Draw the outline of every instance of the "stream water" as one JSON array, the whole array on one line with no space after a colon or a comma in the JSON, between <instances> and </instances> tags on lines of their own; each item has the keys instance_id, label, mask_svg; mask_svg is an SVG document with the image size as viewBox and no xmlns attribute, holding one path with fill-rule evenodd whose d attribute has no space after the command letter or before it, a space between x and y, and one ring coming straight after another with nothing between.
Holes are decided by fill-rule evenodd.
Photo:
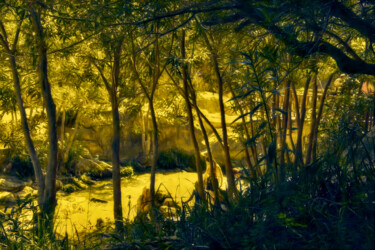
<instances>
[{"instance_id":1,"label":"stream water","mask_svg":"<svg viewBox=\"0 0 375 250\"><path fill-rule=\"evenodd\" d=\"M58 205L56 209L55 222L56 232L62 235L68 234L70 237L74 237L78 234L92 232L96 227L97 223L100 219L106 222L113 222L113 189L111 180L104 181L100 181L86 190L80 191L67 195L60 193L58 195ZM194 184L197 180L197 173L182 172L164 173L156 173L156 189L160 188L161 191L170 193L175 201L180 202L182 198L185 201L190 197L194 188ZM150 183L150 173L145 174L136 175L131 178L123 178L121 184L123 212L123 216L131 221L136 216L137 210L137 200L142 193L144 187L149 187Z\"/></svg>"}]
</instances>

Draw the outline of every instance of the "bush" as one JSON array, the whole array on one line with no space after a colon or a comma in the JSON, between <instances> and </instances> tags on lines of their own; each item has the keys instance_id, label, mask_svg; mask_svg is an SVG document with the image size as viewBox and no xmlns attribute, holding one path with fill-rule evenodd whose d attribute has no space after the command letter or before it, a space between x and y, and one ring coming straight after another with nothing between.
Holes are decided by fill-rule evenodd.
<instances>
[{"instance_id":1,"label":"bush","mask_svg":"<svg viewBox=\"0 0 375 250\"><path fill-rule=\"evenodd\" d=\"M76 142L75 142L70 149L67 160L66 161L62 169L61 169L63 173L75 175L76 173L76 166L80 158L90 158L90 154L87 149L83 147L79 144Z\"/></svg>"},{"instance_id":2,"label":"bush","mask_svg":"<svg viewBox=\"0 0 375 250\"><path fill-rule=\"evenodd\" d=\"M11 175L22 177L34 177L34 172L32 164L30 158L26 156L16 156L11 159L8 165L4 170L5 173Z\"/></svg>"},{"instance_id":3,"label":"bush","mask_svg":"<svg viewBox=\"0 0 375 250\"><path fill-rule=\"evenodd\" d=\"M130 177L134 175L134 172L132 166L124 166L126 167L121 167L120 172L121 177Z\"/></svg>"},{"instance_id":4,"label":"bush","mask_svg":"<svg viewBox=\"0 0 375 250\"><path fill-rule=\"evenodd\" d=\"M164 151L160 153L157 164L158 168L167 170L174 169L195 169L195 159L194 155L190 154L176 148L165 151Z\"/></svg>"},{"instance_id":5,"label":"bush","mask_svg":"<svg viewBox=\"0 0 375 250\"><path fill-rule=\"evenodd\" d=\"M79 188L72 184L67 184L62 187L62 191L68 194L72 193L78 190L79 190Z\"/></svg>"}]
</instances>

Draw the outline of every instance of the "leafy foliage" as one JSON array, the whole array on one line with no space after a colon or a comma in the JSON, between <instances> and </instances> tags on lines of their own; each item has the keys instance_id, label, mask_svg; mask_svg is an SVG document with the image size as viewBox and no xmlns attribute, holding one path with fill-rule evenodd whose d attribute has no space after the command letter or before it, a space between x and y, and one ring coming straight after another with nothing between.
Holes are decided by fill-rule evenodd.
<instances>
[{"instance_id":1,"label":"leafy foliage","mask_svg":"<svg viewBox=\"0 0 375 250\"><path fill-rule=\"evenodd\" d=\"M175 148L172 149L167 151L162 151L159 156L157 165L159 169L163 169L167 170L174 169L194 169L195 163L195 159L194 155L190 154L187 153L179 149Z\"/></svg>"}]
</instances>

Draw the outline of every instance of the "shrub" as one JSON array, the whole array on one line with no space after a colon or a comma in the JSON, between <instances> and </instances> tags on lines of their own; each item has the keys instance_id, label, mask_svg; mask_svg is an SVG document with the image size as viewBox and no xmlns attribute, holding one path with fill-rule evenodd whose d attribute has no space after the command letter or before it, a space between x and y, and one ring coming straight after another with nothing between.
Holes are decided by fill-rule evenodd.
<instances>
[{"instance_id":1,"label":"shrub","mask_svg":"<svg viewBox=\"0 0 375 250\"><path fill-rule=\"evenodd\" d=\"M132 166L124 166L126 167L121 167L120 172L121 177L130 177L135 174L134 173Z\"/></svg>"},{"instance_id":2,"label":"shrub","mask_svg":"<svg viewBox=\"0 0 375 250\"><path fill-rule=\"evenodd\" d=\"M62 187L62 191L68 194L72 193L80 189L77 188L79 187L74 186L76 185L71 184L67 184Z\"/></svg>"},{"instance_id":3,"label":"shrub","mask_svg":"<svg viewBox=\"0 0 375 250\"><path fill-rule=\"evenodd\" d=\"M32 164L30 158L26 156L16 156L11 159L9 165L8 163L8 167L6 167L5 172L7 174L13 175L21 177L32 177L34 176L34 172Z\"/></svg>"},{"instance_id":4,"label":"shrub","mask_svg":"<svg viewBox=\"0 0 375 250\"><path fill-rule=\"evenodd\" d=\"M195 169L195 159L194 155L190 154L187 153L179 149L175 148L174 148L167 151L164 151L160 153L157 164L158 168L167 170L180 168L178 169Z\"/></svg>"},{"instance_id":5,"label":"shrub","mask_svg":"<svg viewBox=\"0 0 375 250\"><path fill-rule=\"evenodd\" d=\"M62 167L62 172L64 172L67 174L73 174L73 176L76 172L76 166L79 159L84 158L90 158L90 155L87 149L83 147L79 144L76 141L72 146L69 151L68 158L67 158L63 168Z\"/></svg>"}]
</instances>

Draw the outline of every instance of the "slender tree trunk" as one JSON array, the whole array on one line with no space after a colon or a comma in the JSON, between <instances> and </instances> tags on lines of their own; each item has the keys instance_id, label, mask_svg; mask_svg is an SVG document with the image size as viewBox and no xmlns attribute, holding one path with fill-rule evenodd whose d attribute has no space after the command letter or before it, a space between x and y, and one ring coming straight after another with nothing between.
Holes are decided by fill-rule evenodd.
<instances>
[{"instance_id":1,"label":"slender tree trunk","mask_svg":"<svg viewBox=\"0 0 375 250\"><path fill-rule=\"evenodd\" d=\"M191 136L193 143L195 155L196 166L198 178L198 192L200 196L200 197L204 199L205 195L204 196L203 177L202 168L200 154L199 146L196 138L194 124L192 109L192 108L190 104L189 97L187 67L186 62L183 61L181 66L182 70L183 84L184 91L184 95L186 103L187 110L189 123L189 128ZM185 32L186 31L182 30L181 40L180 44L181 54L182 60L185 60L186 56L185 49Z\"/></svg>"},{"instance_id":2,"label":"slender tree trunk","mask_svg":"<svg viewBox=\"0 0 375 250\"><path fill-rule=\"evenodd\" d=\"M322 97L317 116L316 123L314 129L313 148L312 157L313 161L316 161L316 156L317 140L318 130L320 122L322 117L325 100L328 92L328 90L332 82L333 78L334 75L332 74L329 79L325 87L323 92Z\"/></svg>"},{"instance_id":3,"label":"slender tree trunk","mask_svg":"<svg viewBox=\"0 0 375 250\"><path fill-rule=\"evenodd\" d=\"M153 149L153 153L151 169L151 177L150 188L152 204L154 204L155 192L155 178L156 170L158 155L158 127L155 110L154 109L153 100L152 98L149 102L153 127L153 144L152 142Z\"/></svg>"},{"instance_id":4,"label":"slender tree trunk","mask_svg":"<svg viewBox=\"0 0 375 250\"><path fill-rule=\"evenodd\" d=\"M218 184L218 179L213 177L217 176L216 175L214 167L215 169L215 167L211 149L208 136L202 120L200 115L197 111L197 114L200 126L203 134L206 147L209 160L210 167L211 173L210 171L212 187L215 195L215 204L218 204L219 200L219 196L218 189L219 189ZM196 98L194 95L194 102L196 106ZM193 89L192 92L194 91Z\"/></svg>"},{"instance_id":5,"label":"slender tree trunk","mask_svg":"<svg viewBox=\"0 0 375 250\"><path fill-rule=\"evenodd\" d=\"M38 188L38 204L41 206L43 203L44 190L45 186L44 177L38 156L32 139L30 133L27 117L26 110L25 110L21 92L21 86L17 66L16 59L12 51L11 51L7 42L1 35L0 37L1 41L4 47L7 52L13 77L13 84L15 92L17 102L20 113L21 122L24 136L33 167L35 178Z\"/></svg>"},{"instance_id":6,"label":"slender tree trunk","mask_svg":"<svg viewBox=\"0 0 375 250\"><path fill-rule=\"evenodd\" d=\"M67 161L69 156L69 153L73 144L75 137L77 133L78 127L78 123L81 113L78 109L75 121L74 128L73 132L72 132L67 140L67 141L63 154L63 163L64 165Z\"/></svg>"},{"instance_id":7,"label":"slender tree trunk","mask_svg":"<svg viewBox=\"0 0 375 250\"><path fill-rule=\"evenodd\" d=\"M120 122L118 105L117 88L119 84L120 65L121 51L121 47L122 43L118 42L115 49L114 54L114 62L112 72L112 86L110 95L111 95L112 112L113 120L113 131L112 154L112 175L113 183L114 205L114 216L116 229L118 232L122 232L123 228L122 200L121 199L121 187L120 164Z\"/></svg>"},{"instance_id":8,"label":"slender tree trunk","mask_svg":"<svg viewBox=\"0 0 375 250\"><path fill-rule=\"evenodd\" d=\"M33 6L30 6L30 12L34 30L38 43L39 68L38 69L43 98L45 103L47 113L48 123L49 152L47 171L45 182L44 203L41 209L51 218L52 218L56 204L56 179L58 160L57 161L58 149L58 143L56 123L56 108L52 97L50 84L48 78L47 46L44 40L44 33L40 18L40 14L37 13Z\"/></svg>"},{"instance_id":9,"label":"slender tree trunk","mask_svg":"<svg viewBox=\"0 0 375 250\"><path fill-rule=\"evenodd\" d=\"M123 231L123 217L122 210L121 187L120 164L120 121L118 105L119 105L117 90L119 83L120 67L122 39L116 42L113 55L114 60L112 68L112 84L110 84L104 74L103 70L93 61L92 62L99 72L102 79L107 90L109 95L112 108L112 124L113 130L112 153L112 174L113 186L114 208L114 217L115 221L116 231L122 233Z\"/></svg>"},{"instance_id":10,"label":"slender tree trunk","mask_svg":"<svg viewBox=\"0 0 375 250\"><path fill-rule=\"evenodd\" d=\"M61 122L60 133L60 139L62 146L63 149L64 147L65 135L65 128L66 112L65 107L63 107L62 114Z\"/></svg>"},{"instance_id":11,"label":"slender tree trunk","mask_svg":"<svg viewBox=\"0 0 375 250\"><path fill-rule=\"evenodd\" d=\"M216 129L213 125L203 113L197 105L195 99L195 104L194 101L190 103L194 108L199 116L205 121L212 131L217 139L218 142L222 149L224 150L224 145L223 147L222 139L218 133ZM180 88L177 83L167 70L166 71L173 83L176 87L182 96L184 96L184 92L183 89Z\"/></svg>"},{"instance_id":12,"label":"slender tree trunk","mask_svg":"<svg viewBox=\"0 0 375 250\"><path fill-rule=\"evenodd\" d=\"M134 73L141 87L141 88L149 103L149 109L151 114L153 129L153 155L151 169L150 185L151 201L152 206L154 206L155 190L155 178L156 168L158 156L158 126L157 122L156 115L154 108L153 100L156 89L160 75L160 69L159 40L157 36L155 43L155 54L156 64L153 68L153 75L151 85L151 89L150 94L148 90L145 83L140 76L136 66L136 55L135 46L132 33L130 33L131 46L132 50L132 61L131 65Z\"/></svg>"},{"instance_id":13,"label":"slender tree trunk","mask_svg":"<svg viewBox=\"0 0 375 250\"><path fill-rule=\"evenodd\" d=\"M280 173L280 174L279 178L282 183L285 179L285 154L287 154L286 147L286 141L288 124L288 120L290 112L289 110L289 106L290 80L285 81L285 93L284 98L283 109L285 113L283 115L283 126L281 146Z\"/></svg>"},{"instance_id":14,"label":"slender tree trunk","mask_svg":"<svg viewBox=\"0 0 375 250\"><path fill-rule=\"evenodd\" d=\"M306 81L302 100L301 107L300 121L298 125L298 129L297 144L296 148L297 150L295 160L295 171L297 168L299 162L302 165L304 165L303 157L302 144L302 139L304 122L305 118L306 106L306 100L308 92L310 80L312 80L310 76ZM294 88L294 92L297 99L298 98L296 94ZM296 108L299 109L299 107Z\"/></svg>"},{"instance_id":15,"label":"slender tree trunk","mask_svg":"<svg viewBox=\"0 0 375 250\"><path fill-rule=\"evenodd\" d=\"M288 123L289 137L289 138L293 151L297 150L296 149L293 137L293 125L292 114L293 110L292 108L292 104L294 97L292 100L292 96L290 92L289 94L289 98L290 102L289 106L290 108ZM296 119L297 121L297 116Z\"/></svg>"},{"instance_id":16,"label":"slender tree trunk","mask_svg":"<svg viewBox=\"0 0 375 250\"><path fill-rule=\"evenodd\" d=\"M223 134L223 138L222 136L223 141L225 160L226 174L227 178L229 195L234 198L238 198L238 192L235 183L233 169L231 161L229 145L228 144L228 138L227 131L225 114L225 110L223 98L223 87L224 83L220 72L219 65L216 52L215 52L210 43L206 34L203 33L207 46L211 54L212 59L214 64L215 75L217 79L219 92L219 101L221 121L222 128Z\"/></svg>"},{"instance_id":17,"label":"slender tree trunk","mask_svg":"<svg viewBox=\"0 0 375 250\"><path fill-rule=\"evenodd\" d=\"M311 158L312 154L313 146L315 135L315 130L317 118L316 116L317 96L317 76L315 76L315 77L312 88L313 88L312 105L311 125L310 131L308 148L306 154L306 165L309 165L311 162Z\"/></svg>"},{"instance_id":18,"label":"slender tree trunk","mask_svg":"<svg viewBox=\"0 0 375 250\"><path fill-rule=\"evenodd\" d=\"M199 122L205 142L207 150L209 161L209 162L211 169L210 175L215 176L214 162L207 133L203 123L202 116L206 119L205 120L215 134L218 140L218 141L222 147L223 148L221 141L221 139L216 130L209 121L203 114L200 110L197 104L195 91L192 84L190 84L191 96L192 102L190 102L187 98L184 90L181 90L177 83L167 71L167 72L171 79L174 84L184 98L185 100L189 101L189 104L195 108L198 118ZM218 204L218 196L219 198L218 189L218 183L217 178L213 178L212 183L213 190L215 195L215 204Z\"/></svg>"},{"instance_id":19,"label":"slender tree trunk","mask_svg":"<svg viewBox=\"0 0 375 250\"><path fill-rule=\"evenodd\" d=\"M260 138L262 138L261 143L262 152L267 168L265 172L269 171L268 170L268 166L272 163L269 162L269 158L267 156L267 150L266 145L268 144L266 135L264 135ZM265 109L261 109L261 116L262 122L265 121L267 121L267 117L265 113ZM267 122L270 123L270 122L271 121Z\"/></svg>"},{"instance_id":20,"label":"slender tree trunk","mask_svg":"<svg viewBox=\"0 0 375 250\"><path fill-rule=\"evenodd\" d=\"M258 160L259 162L258 157L258 152L257 145L255 142L254 144L251 148L254 159L254 163L256 164L257 168L258 175L262 174L261 173L259 167ZM254 128L252 116L250 116L250 123L251 137L254 137Z\"/></svg>"},{"instance_id":21,"label":"slender tree trunk","mask_svg":"<svg viewBox=\"0 0 375 250\"><path fill-rule=\"evenodd\" d=\"M248 166L250 174L250 178L255 178L256 176L256 174L253 165L251 161L249 150L252 146L253 145L249 146L245 144L244 146L245 156L245 160ZM246 140L248 141L251 139L246 122L243 109L237 99L235 99L236 106L237 106L240 112L242 122L242 126L244 131ZM235 97L235 94L233 89L231 85L229 84L230 89L233 97ZM255 159L254 155L253 158L254 159Z\"/></svg>"},{"instance_id":22,"label":"slender tree trunk","mask_svg":"<svg viewBox=\"0 0 375 250\"><path fill-rule=\"evenodd\" d=\"M288 131L290 144L293 151L294 153L296 150L296 149L293 137L293 128L292 111L293 113L292 104L293 101L291 93L289 91L289 101L290 99L289 107L290 111L288 114L289 118L288 119ZM288 165L291 166L291 158L289 152L287 152Z\"/></svg>"},{"instance_id":23,"label":"slender tree trunk","mask_svg":"<svg viewBox=\"0 0 375 250\"><path fill-rule=\"evenodd\" d=\"M61 171L61 167L64 166L64 158L65 142L64 144L65 138L65 124L66 114L65 107L62 107L61 121L60 132L60 149L58 155L58 167L57 171ZM58 115L60 112L61 111L58 111ZM59 117L56 119L59 120Z\"/></svg>"},{"instance_id":24,"label":"slender tree trunk","mask_svg":"<svg viewBox=\"0 0 375 250\"><path fill-rule=\"evenodd\" d=\"M223 140L216 129L213 125L208 119L202 112L198 106L196 104L192 103L195 109L201 118L205 121L212 131L217 139L218 142L222 149L224 150Z\"/></svg>"}]
</instances>

